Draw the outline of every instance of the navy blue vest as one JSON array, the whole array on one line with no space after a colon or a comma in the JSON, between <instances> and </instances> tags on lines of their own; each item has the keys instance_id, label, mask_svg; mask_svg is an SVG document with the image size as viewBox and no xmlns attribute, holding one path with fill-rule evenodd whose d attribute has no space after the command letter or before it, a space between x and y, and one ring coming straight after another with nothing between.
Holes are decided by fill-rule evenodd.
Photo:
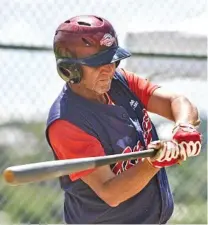
<instances>
[{"instance_id":1,"label":"navy blue vest","mask_svg":"<svg viewBox=\"0 0 208 225\"><path fill-rule=\"evenodd\" d=\"M131 92L123 75L117 70L113 79L111 88L108 93L115 104L116 105L109 105L92 102L72 92L66 84L62 91L51 107L47 123L46 136L50 146L50 141L48 137L48 129L51 123L58 119L66 120L72 123L99 140L103 147L106 154L107 155L144 150L149 142L158 139L156 131L141 101ZM87 224L91 223L104 224L143 224L166 223L173 211L173 201L166 174L165 169L161 169L151 180L147 186L139 193L116 207L110 207L101 199L80 179L72 182L68 176L64 176L60 178L61 187L64 191L65 195L64 208L64 217L66 223L75 224ZM140 162L139 160L131 160L111 165L112 170L116 175Z\"/></svg>"}]
</instances>

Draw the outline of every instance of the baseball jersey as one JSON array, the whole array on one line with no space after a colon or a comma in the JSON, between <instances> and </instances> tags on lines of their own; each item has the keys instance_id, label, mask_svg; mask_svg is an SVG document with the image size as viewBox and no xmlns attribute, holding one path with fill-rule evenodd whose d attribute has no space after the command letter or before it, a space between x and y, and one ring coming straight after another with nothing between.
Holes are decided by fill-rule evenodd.
<instances>
[{"instance_id":1,"label":"baseball jersey","mask_svg":"<svg viewBox=\"0 0 208 225\"><path fill-rule=\"evenodd\" d=\"M66 84L62 91L51 107L47 123L46 137L57 159L74 158L117 154L144 150L151 141L158 140L158 136L146 110L148 100L152 93L158 86L125 71L121 73L118 69L112 81L111 90L108 92L109 104L102 104L93 102L73 93ZM142 223L164 223L170 218L173 208L173 202L166 174L165 169L161 169L151 180L140 193L113 208L108 205L93 192L91 188L80 179L78 179L93 171L91 170L84 171L60 178L60 184L65 193L64 210L64 218L67 223L133 223L137 224ZM119 174L137 164L140 160L131 160L111 165L111 169L115 174Z\"/></svg>"},{"instance_id":2,"label":"baseball jersey","mask_svg":"<svg viewBox=\"0 0 208 225\"><path fill-rule=\"evenodd\" d=\"M56 155L57 155L58 159L68 159L88 157L99 156L104 156L105 154L103 148L98 140L94 137L85 132L81 129L75 125L67 121L63 120L56 120L50 127L49 132L49 136L51 144L52 145ZM158 88L158 85L153 84L146 79L140 77L128 71L123 71L123 75L124 75L129 87L134 94L139 98L146 108L149 98L154 90ZM80 178L92 172L93 170L92 168L91 170L87 170L71 174L70 175L71 180L75 180ZM107 93L108 103L110 105L114 104L111 99Z\"/></svg>"}]
</instances>

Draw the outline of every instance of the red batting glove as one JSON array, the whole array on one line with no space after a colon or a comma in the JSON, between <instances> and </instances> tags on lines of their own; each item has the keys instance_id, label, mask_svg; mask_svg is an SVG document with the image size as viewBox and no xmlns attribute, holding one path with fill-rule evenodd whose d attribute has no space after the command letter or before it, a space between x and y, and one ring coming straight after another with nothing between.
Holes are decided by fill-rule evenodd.
<instances>
[{"instance_id":1,"label":"red batting glove","mask_svg":"<svg viewBox=\"0 0 208 225\"><path fill-rule=\"evenodd\" d=\"M177 164L180 160L180 152L178 146L178 144L173 141L153 141L155 142L152 142L148 145L148 149L152 149L151 148L158 150L158 151L155 157L151 158L148 158L148 160L153 166L158 168L167 167Z\"/></svg>"},{"instance_id":2,"label":"red batting glove","mask_svg":"<svg viewBox=\"0 0 208 225\"><path fill-rule=\"evenodd\" d=\"M188 158L186 157L191 157L196 156L200 153L201 149L202 136L201 133L199 133L193 125L189 124L181 124L183 123L176 125L174 129L173 130L173 141L178 143L181 159L185 161Z\"/></svg>"}]
</instances>

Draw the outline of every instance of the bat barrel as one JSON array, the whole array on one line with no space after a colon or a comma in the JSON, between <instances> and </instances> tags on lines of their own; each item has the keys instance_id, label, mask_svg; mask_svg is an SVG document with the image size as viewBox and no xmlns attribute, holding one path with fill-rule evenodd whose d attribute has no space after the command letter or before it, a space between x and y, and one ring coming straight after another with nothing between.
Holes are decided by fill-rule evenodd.
<instances>
[{"instance_id":1,"label":"bat barrel","mask_svg":"<svg viewBox=\"0 0 208 225\"><path fill-rule=\"evenodd\" d=\"M17 185L34 182L46 180L59 177L61 176L68 175L72 173L95 168L106 165L112 164L120 161L131 160L139 158L152 157L156 154L156 150L150 149L139 152L136 152L121 154L110 155L106 156L94 157L74 159L62 160L51 161L35 163L28 164L9 167L4 170L3 174L5 181L11 185Z\"/></svg>"},{"instance_id":2,"label":"bat barrel","mask_svg":"<svg viewBox=\"0 0 208 225\"><path fill-rule=\"evenodd\" d=\"M93 160L89 161L86 161L86 159L78 159L76 160L61 160L44 162L27 164L25 165L21 165L9 167L8 168L4 170L3 174L5 181L11 185L16 185L46 180L59 177L79 171L84 170L95 167L95 163Z\"/></svg>"}]
</instances>

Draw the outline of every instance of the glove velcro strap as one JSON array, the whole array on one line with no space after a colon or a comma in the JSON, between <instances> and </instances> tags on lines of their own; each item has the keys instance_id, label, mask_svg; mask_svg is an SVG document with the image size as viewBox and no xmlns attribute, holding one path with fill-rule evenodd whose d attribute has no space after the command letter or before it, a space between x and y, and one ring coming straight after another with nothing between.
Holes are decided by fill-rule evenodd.
<instances>
[{"instance_id":1,"label":"glove velcro strap","mask_svg":"<svg viewBox=\"0 0 208 225\"><path fill-rule=\"evenodd\" d=\"M176 122L176 124L172 130L173 135L181 128L183 130L189 132L193 132L191 131L196 130L196 127L193 125L189 123L179 123L177 124Z\"/></svg>"}]
</instances>

